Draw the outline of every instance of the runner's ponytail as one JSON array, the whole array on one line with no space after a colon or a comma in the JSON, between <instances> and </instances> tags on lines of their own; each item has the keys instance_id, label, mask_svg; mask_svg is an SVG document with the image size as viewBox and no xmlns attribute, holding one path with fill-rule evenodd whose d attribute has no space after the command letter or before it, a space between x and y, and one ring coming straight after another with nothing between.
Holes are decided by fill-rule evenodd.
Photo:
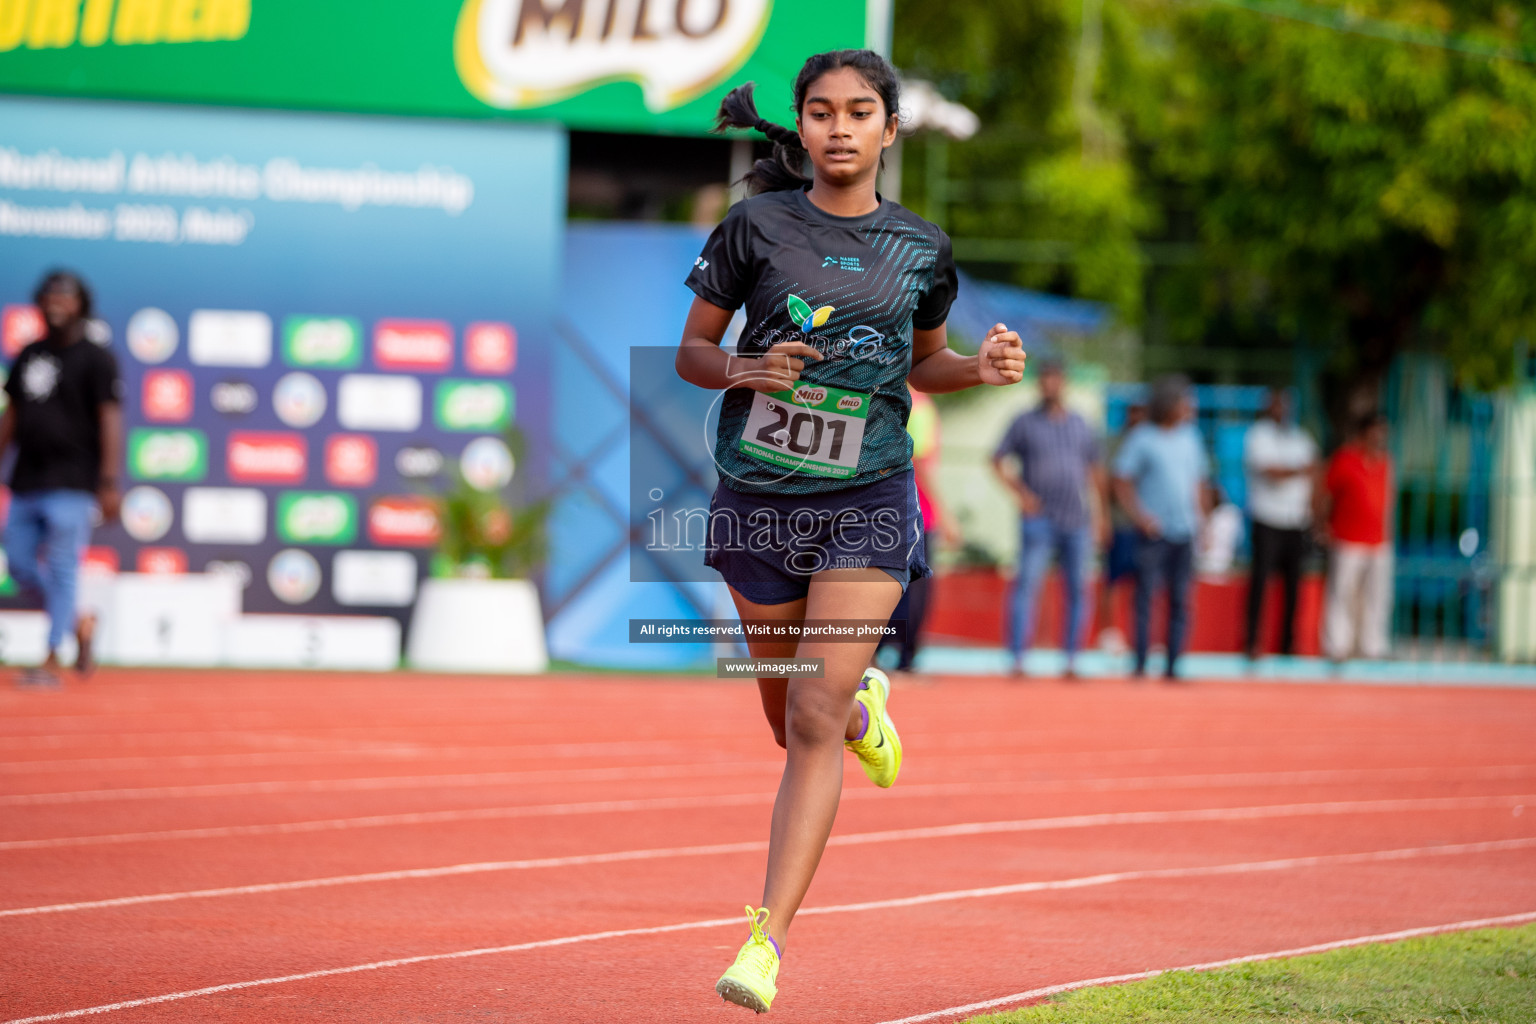
<instances>
[{"instance_id":1,"label":"runner's ponytail","mask_svg":"<svg viewBox=\"0 0 1536 1024\"><path fill-rule=\"evenodd\" d=\"M803 188L813 181L805 173L808 154L795 131L761 117L754 103L754 83L749 82L732 90L723 98L716 119L715 132L730 128L753 129L767 136L774 144L772 157L757 160L742 180L751 194ZM805 62L792 88L795 113L801 112L809 87L823 75L842 68L854 69L881 98L887 118L898 118L900 80L895 68L882 56L871 50L833 50L814 55Z\"/></svg>"},{"instance_id":2,"label":"runner's ponytail","mask_svg":"<svg viewBox=\"0 0 1536 1024\"><path fill-rule=\"evenodd\" d=\"M813 180L802 173L808 156L796 132L762 117L756 109L754 95L755 83L749 82L732 90L723 98L716 119L715 131L719 132L731 128L753 129L768 137L773 143L773 156L757 160L742 180L751 194L803 188Z\"/></svg>"}]
</instances>

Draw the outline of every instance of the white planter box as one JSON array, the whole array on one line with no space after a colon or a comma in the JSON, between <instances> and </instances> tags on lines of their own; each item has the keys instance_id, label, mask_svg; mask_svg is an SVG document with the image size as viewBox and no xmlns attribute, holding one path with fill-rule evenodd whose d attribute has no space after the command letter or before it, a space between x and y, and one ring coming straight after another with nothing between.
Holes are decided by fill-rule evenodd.
<instances>
[{"instance_id":1,"label":"white planter box","mask_svg":"<svg viewBox=\"0 0 1536 1024\"><path fill-rule=\"evenodd\" d=\"M40 664L48 655L47 638L49 624L45 613L37 611L2 611L0 615L0 664L11 666L28 666ZM73 662L74 636L67 636L61 646L60 661L68 665Z\"/></svg>"},{"instance_id":2,"label":"white planter box","mask_svg":"<svg viewBox=\"0 0 1536 1024\"><path fill-rule=\"evenodd\" d=\"M225 664L248 668L302 668L365 671L388 671L399 667L402 629L394 618L350 616L240 615L230 626L226 636Z\"/></svg>"},{"instance_id":3,"label":"white planter box","mask_svg":"<svg viewBox=\"0 0 1536 1024\"><path fill-rule=\"evenodd\" d=\"M212 666L223 662L223 640L229 627L239 617L243 599L239 582L231 575L200 573L174 574L119 573L111 587L98 628L97 652L100 661L128 665Z\"/></svg>"},{"instance_id":4,"label":"white planter box","mask_svg":"<svg viewBox=\"0 0 1536 1024\"><path fill-rule=\"evenodd\" d=\"M542 612L536 588L528 580L428 579L420 587L407 645L407 659L412 668L431 671L509 673L539 673L548 667Z\"/></svg>"}]
</instances>

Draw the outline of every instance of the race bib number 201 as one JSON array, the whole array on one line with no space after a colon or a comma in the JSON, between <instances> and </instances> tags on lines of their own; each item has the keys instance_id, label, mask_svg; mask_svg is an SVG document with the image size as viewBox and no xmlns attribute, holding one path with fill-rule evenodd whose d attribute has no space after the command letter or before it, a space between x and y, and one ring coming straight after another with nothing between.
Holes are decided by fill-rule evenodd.
<instances>
[{"instance_id":1,"label":"race bib number 201","mask_svg":"<svg viewBox=\"0 0 1536 1024\"><path fill-rule=\"evenodd\" d=\"M801 382L792 390L756 394L738 448L749 456L780 467L825 477L846 478L856 475L870 399L868 394Z\"/></svg>"}]
</instances>

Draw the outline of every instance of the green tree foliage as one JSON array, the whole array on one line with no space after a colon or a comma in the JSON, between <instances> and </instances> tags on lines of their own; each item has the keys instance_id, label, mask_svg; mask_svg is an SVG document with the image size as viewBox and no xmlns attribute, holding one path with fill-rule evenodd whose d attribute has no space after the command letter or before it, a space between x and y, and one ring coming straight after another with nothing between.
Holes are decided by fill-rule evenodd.
<instances>
[{"instance_id":1,"label":"green tree foliage","mask_svg":"<svg viewBox=\"0 0 1536 1024\"><path fill-rule=\"evenodd\" d=\"M1412 343L1443 347L1465 382L1486 387L1503 382L1511 370L1513 348L1536 324L1536 68L1521 61L1469 55L1454 49L1378 39L1229 6L1190 5L1173 18L1182 71L1173 91L1174 112L1164 123L1152 159L1158 171L1191 187L1202 240L1212 248L1212 263L1256 286L1227 292L1253 308L1271 310L1285 327L1340 339L1364 382L1380 376L1394 355ZM1522 19L1511 4L1351 0L1354 15L1436 33L1449 43L1461 36L1518 44Z\"/></svg>"},{"instance_id":2,"label":"green tree foliage","mask_svg":"<svg viewBox=\"0 0 1536 1024\"><path fill-rule=\"evenodd\" d=\"M1536 17L1508 0L1348 0L1177 0L1101 0L1030 0L998 7L965 0L919 15L916 0L897 3L897 58L914 72L933 76L995 125L1025 108L1032 131L1008 153L1025 185L1025 200L1006 215L978 196L954 230L1071 242L1060 282L1077 294L1114 301L1131 316L1151 308L1171 340L1240 342L1264 334L1333 345L1336 368L1369 390L1397 353L1410 345L1444 350L1464 383L1488 388L1508 380L1516 345L1536 338L1536 67ZM1138 242L1195 241L1203 255L1196 266L1158 270L1143 284ZM999 72L991 63L1023 31L1037 31L1038 65ZM971 171L956 157L955 174Z\"/></svg>"},{"instance_id":3,"label":"green tree foliage","mask_svg":"<svg viewBox=\"0 0 1536 1024\"><path fill-rule=\"evenodd\" d=\"M976 142L949 147L948 178L958 183L941 211L933 201L932 181L923 181L930 215L938 215L956 237L1034 239L1070 243L1069 259L1025 264L1018 269L1019 282L1037 287L1055 286L1078 295L1114 302L1128 321L1140 318L1143 273L1137 235L1153 227L1154 213L1137 193L1135 170L1122 152L1121 133L1113 117L1094 106L1093 93L1100 49L1096 39L1085 54L1080 0L1034 0L994 5L968 0L954 6L897 0L895 56L906 72L935 81L947 94L977 111L984 127Z\"/></svg>"}]
</instances>

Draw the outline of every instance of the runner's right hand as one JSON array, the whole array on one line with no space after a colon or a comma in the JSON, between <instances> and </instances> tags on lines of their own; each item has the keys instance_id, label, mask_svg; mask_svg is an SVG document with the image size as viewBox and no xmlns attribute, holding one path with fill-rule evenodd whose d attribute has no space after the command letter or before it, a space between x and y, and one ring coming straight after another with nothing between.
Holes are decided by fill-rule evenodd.
<instances>
[{"instance_id":1,"label":"runner's right hand","mask_svg":"<svg viewBox=\"0 0 1536 1024\"><path fill-rule=\"evenodd\" d=\"M804 368L806 357L821 361L823 354L805 342L788 341L775 344L760 358L733 357L728 364L728 374L734 386L740 386L766 393L791 389Z\"/></svg>"}]
</instances>

